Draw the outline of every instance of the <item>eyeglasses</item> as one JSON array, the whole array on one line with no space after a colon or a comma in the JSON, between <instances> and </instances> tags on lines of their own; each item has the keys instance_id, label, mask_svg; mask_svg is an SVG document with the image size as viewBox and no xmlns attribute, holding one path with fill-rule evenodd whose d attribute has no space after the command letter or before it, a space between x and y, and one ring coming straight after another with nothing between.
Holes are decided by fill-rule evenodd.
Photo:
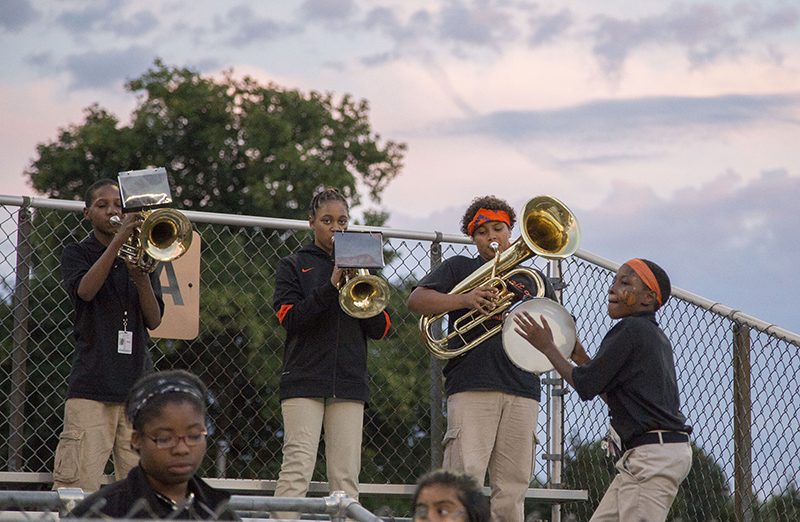
<instances>
[{"instance_id":1,"label":"eyeglasses","mask_svg":"<svg viewBox=\"0 0 800 522\"><path fill-rule=\"evenodd\" d=\"M155 437L145 436L149 439L154 442L157 449L170 449L176 446L182 439L187 446L197 446L202 444L205 440L207 433L208 432L204 431L199 433L194 433L182 436L171 435L166 435L159 437Z\"/></svg>"},{"instance_id":2,"label":"eyeglasses","mask_svg":"<svg viewBox=\"0 0 800 522\"><path fill-rule=\"evenodd\" d=\"M431 521L429 520L440 521L451 521L460 518L465 512L464 508L453 511L445 507L441 507L434 509L431 513L427 506L418 506L411 517L414 522L422 520Z\"/></svg>"}]
</instances>

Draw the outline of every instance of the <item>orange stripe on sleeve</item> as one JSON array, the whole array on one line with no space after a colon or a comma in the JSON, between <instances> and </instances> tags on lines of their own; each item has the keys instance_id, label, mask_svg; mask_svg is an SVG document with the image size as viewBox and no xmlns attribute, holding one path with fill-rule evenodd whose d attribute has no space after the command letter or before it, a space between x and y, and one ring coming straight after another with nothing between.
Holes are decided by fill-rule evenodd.
<instances>
[{"instance_id":1,"label":"orange stripe on sleeve","mask_svg":"<svg viewBox=\"0 0 800 522\"><path fill-rule=\"evenodd\" d=\"M276 314L278 318L280 323L282 324L284 318L287 313L288 313L289 309L293 307L292 303L287 305L283 305Z\"/></svg>"},{"instance_id":2,"label":"orange stripe on sleeve","mask_svg":"<svg viewBox=\"0 0 800 522\"><path fill-rule=\"evenodd\" d=\"M383 313L385 317L386 323L386 327L384 332L381 338L384 338L388 333L389 329L391 325L391 321L389 316L387 312L383 309Z\"/></svg>"}]
</instances>

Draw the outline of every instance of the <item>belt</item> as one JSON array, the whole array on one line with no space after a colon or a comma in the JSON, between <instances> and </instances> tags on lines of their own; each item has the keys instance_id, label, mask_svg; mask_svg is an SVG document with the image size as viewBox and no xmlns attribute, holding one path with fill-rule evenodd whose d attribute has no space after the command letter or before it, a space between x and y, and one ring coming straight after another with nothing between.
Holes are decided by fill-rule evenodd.
<instances>
[{"instance_id":1,"label":"belt","mask_svg":"<svg viewBox=\"0 0 800 522\"><path fill-rule=\"evenodd\" d=\"M629 450L642 445L650 444L673 443L681 443L689 441L689 435L683 432L671 431L654 431L650 432L647 432L631 439L624 445L626 450Z\"/></svg>"}]
</instances>

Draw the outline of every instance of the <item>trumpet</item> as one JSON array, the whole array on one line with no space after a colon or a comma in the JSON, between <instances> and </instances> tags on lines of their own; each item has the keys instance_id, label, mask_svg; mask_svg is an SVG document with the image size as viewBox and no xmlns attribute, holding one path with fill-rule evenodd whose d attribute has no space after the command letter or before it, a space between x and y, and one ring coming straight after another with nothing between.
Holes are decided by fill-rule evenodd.
<instances>
[{"instance_id":1,"label":"trumpet","mask_svg":"<svg viewBox=\"0 0 800 522\"><path fill-rule=\"evenodd\" d=\"M117 256L122 259L130 262L136 266L149 273L153 272L160 262L166 262L174 260L182 256L191 246L193 232L190 220L178 210L167 208L155 210L145 210L141 212L145 219L141 225L137 227L120 249ZM122 220L117 216L112 216L111 223L117 227L121 226Z\"/></svg>"},{"instance_id":2,"label":"trumpet","mask_svg":"<svg viewBox=\"0 0 800 522\"><path fill-rule=\"evenodd\" d=\"M349 315L359 319L372 317L383 311L387 305L391 294L388 284L379 276L370 274L367 269L344 269L344 284L340 284L339 297L340 307Z\"/></svg>"},{"instance_id":3,"label":"trumpet","mask_svg":"<svg viewBox=\"0 0 800 522\"><path fill-rule=\"evenodd\" d=\"M336 265L341 267L344 273L338 285L339 291L339 304L343 311L354 318L362 319L372 317L383 311L388 304L391 294L388 284L380 277L369 273L369 268L378 268L383 266L383 260L382 241L380 235L340 231L334 234L335 254Z\"/></svg>"},{"instance_id":4,"label":"trumpet","mask_svg":"<svg viewBox=\"0 0 800 522\"><path fill-rule=\"evenodd\" d=\"M492 286L498 290L498 296L490 313L486 316L475 310L471 310L456 320L450 327L450 333L438 337L433 331L432 326L447 314L426 315L420 318L419 325L424 344L430 353L439 359L450 359L473 349L490 337L503 331L503 324L492 327L483 324L492 316L507 312L517 296L507 288L507 281L515 275L526 274L537 283L537 297L543 297L545 284L540 274L534 269L516 266L534 255L553 260L563 259L572 255L579 248L581 234L579 224L573 213L559 200L551 196L537 196L528 201L521 212L521 237L516 240L503 252L499 253L499 245L493 244L495 251L494 261L485 264L468 276L451 290L449 294L464 294L480 286ZM458 348L450 349L448 344L457 337L464 344ZM477 327L483 329L476 337L474 331Z\"/></svg>"}]
</instances>

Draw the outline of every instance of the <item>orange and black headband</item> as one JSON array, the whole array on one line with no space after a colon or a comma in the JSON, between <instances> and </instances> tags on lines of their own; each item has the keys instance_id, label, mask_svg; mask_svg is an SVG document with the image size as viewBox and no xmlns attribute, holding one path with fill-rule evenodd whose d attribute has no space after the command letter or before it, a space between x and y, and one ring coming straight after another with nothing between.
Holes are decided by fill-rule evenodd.
<instances>
[{"instance_id":1,"label":"orange and black headband","mask_svg":"<svg viewBox=\"0 0 800 522\"><path fill-rule=\"evenodd\" d=\"M510 229L511 225L509 216L507 212L501 210L497 211L489 210L481 207L476 213L471 222L468 224L467 229L468 234L472 236L475 229L485 222L498 221L506 223Z\"/></svg>"},{"instance_id":2,"label":"orange and black headband","mask_svg":"<svg viewBox=\"0 0 800 522\"><path fill-rule=\"evenodd\" d=\"M645 262L640 259L636 258L624 263L636 272L648 288L656 292L657 300L659 307L662 305L662 296L660 286L654 274Z\"/></svg>"}]
</instances>

